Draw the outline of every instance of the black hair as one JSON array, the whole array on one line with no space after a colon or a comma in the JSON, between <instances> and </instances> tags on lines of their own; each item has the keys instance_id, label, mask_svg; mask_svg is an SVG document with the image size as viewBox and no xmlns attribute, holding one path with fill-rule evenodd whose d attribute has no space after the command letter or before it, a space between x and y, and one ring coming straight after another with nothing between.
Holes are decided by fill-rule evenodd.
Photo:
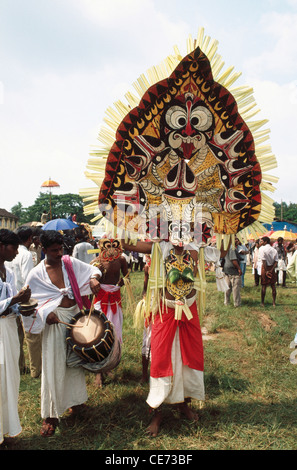
<instances>
[{"instance_id":1,"label":"black hair","mask_svg":"<svg viewBox=\"0 0 297 470\"><path fill-rule=\"evenodd\" d=\"M266 236L264 236L263 238L262 236L262 241L265 242L267 242L267 244L270 244L270 238Z\"/></svg>"},{"instance_id":2,"label":"black hair","mask_svg":"<svg viewBox=\"0 0 297 470\"><path fill-rule=\"evenodd\" d=\"M71 236L65 235L64 234L63 240L64 246L64 250L65 254L71 255L73 251L73 249L75 245L75 241Z\"/></svg>"},{"instance_id":3,"label":"black hair","mask_svg":"<svg viewBox=\"0 0 297 470\"><path fill-rule=\"evenodd\" d=\"M54 244L58 244L63 245L64 241L63 239L63 235L58 231L50 230L44 230L40 236L40 241L43 247L46 249L52 245Z\"/></svg>"},{"instance_id":4,"label":"black hair","mask_svg":"<svg viewBox=\"0 0 297 470\"><path fill-rule=\"evenodd\" d=\"M42 231L41 227L32 227L33 233L33 237L39 237L41 235Z\"/></svg>"},{"instance_id":5,"label":"black hair","mask_svg":"<svg viewBox=\"0 0 297 470\"><path fill-rule=\"evenodd\" d=\"M88 233L86 229L81 227L76 227L74 230L74 232L75 236L78 240L83 241L87 240L88 236Z\"/></svg>"},{"instance_id":6,"label":"black hair","mask_svg":"<svg viewBox=\"0 0 297 470\"><path fill-rule=\"evenodd\" d=\"M33 231L32 228L23 226L21 226L16 230L16 234L17 234L21 242L22 243L23 243L27 242L29 238L33 235Z\"/></svg>"},{"instance_id":7,"label":"black hair","mask_svg":"<svg viewBox=\"0 0 297 470\"><path fill-rule=\"evenodd\" d=\"M4 245L8 245L19 246L20 242L20 240L17 234L7 229L0 229L0 243L2 243Z\"/></svg>"}]
</instances>

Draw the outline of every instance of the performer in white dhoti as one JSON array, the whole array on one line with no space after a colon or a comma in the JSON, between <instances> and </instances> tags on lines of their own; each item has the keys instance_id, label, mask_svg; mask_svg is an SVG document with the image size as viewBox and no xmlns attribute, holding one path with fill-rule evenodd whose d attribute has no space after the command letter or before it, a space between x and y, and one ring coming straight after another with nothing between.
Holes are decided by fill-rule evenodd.
<instances>
[{"instance_id":1,"label":"performer in white dhoti","mask_svg":"<svg viewBox=\"0 0 297 470\"><path fill-rule=\"evenodd\" d=\"M77 303L84 297L92 293L96 295L100 287L99 280L102 272L96 267L85 263L73 258L66 258L72 265L72 273L76 279L77 287L76 293L68 270L66 260L63 256L63 237L59 232L51 231L44 231L40 238L46 258L33 269L27 279L27 283L30 287L34 298L38 300L37 318L28 320L32 322L32 331L43 329L42 358L41 401L41 415L44 420L41 429L41 435L46 437L53 434L62 414L69 408L74 412L78 411L88 398L87 394L84 368L67 368L66 361L67 349L65 340L66 334L66 327L62 322L69 323L72 318L80 309Z\"/></svg>"},{"instance_id":2,"label":"performer in white dhoti","mask_svg":"<svg viewBox=\"0 0 297 470\"><path fill-rule=\"evenodd\" d=\"M4 440L4 436L14 437L21 433L21 426L18 413L18 401L20 378L19 362L20 346L16 321L18 310L18 302L28 302L30 296L30 289L22 289L18 294L15 285L14 275L11 270L4 265L6 261L12 261L18 253L19 240L16 234L6 229L1 229L0 232L0 445Z\"/></svg>"}]
</instances>

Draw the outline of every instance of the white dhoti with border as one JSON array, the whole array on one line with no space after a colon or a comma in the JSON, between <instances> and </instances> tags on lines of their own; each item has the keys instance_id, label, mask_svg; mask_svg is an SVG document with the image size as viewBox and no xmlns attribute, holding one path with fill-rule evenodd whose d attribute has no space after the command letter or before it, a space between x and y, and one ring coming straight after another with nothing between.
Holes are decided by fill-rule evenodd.
<instances>
[{"instance_id":1,"label":"white dhoti with border","mask_svg":"<svg viewBox=\"0 0 297 470\"><path fill-rule=\"evenodd\" d=\"M66 336L66 326L62 324L58 324L50 325L46 324L43 332L42 355L41 401L41 417L44 418L50 417L55 418L59 418L68 408L85 403L88 398L84 369L80 367L76 368L67 367L66 362L67 351ZM54 312L62 322L69 323L73 316L80 311L77 305L73 307L67 308L58 307Z\"/></svg>"},{"instance_id":2,"label":"white dhoti with border","mask_svg":"<svg viewBox=\"0 0 297 470\"><path fill-rule=\"evenodd\" d=\"M179 333L177 328L172 347L172 358L173 376L157 378L150 377L150 384L149 393L147 398L147 402L150 407L154 409L158 408L162 403L175 404L184 402L186 398L192 398L203 401L205 399L204 378L204 372L192 369L182 363L179 341Z\"/></svg>"}]
</instances>

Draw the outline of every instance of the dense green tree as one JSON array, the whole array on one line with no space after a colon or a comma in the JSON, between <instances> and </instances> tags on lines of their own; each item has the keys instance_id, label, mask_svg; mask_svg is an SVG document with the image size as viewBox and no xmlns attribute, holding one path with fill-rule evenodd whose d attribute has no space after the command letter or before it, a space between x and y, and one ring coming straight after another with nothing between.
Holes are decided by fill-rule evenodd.
<instances>
[{"instance_id":1,"label":"dense green tree","mask_svg":"<svg viewBox=\"0 0 297 470\"><path fill-rule=\"evenodd\" d=\"M292 222L297 223L297 204L295 203L291 203L291 202L288 204L284 202L280 203L274 203L275 209L275 217L280 220L285 220L289 222Z\"/></svg>"},{"instance_id":2,"label":"dense green tree","mask_svg":"<svg viewBox=\"0 0 297 470\"><path fill-rule=\"evenodd\" d=\"M84 223L90 223L91 217L86 217L83 212L83 208L84 204L82 199L78 194L66 193L68 194L56 195L51 195L51 203L52 219L57 218L67 218L71 213L75 213L77 216L77 222ZM23 224L29 222L41 220L41 215L45 210L48 214L50 211L50 201L49 194L45 193L40 193L33 204L25 209L19 201L15 206L12 207L11 212L19 217L19 224Z\"/></svg>"},{"instance_id":3,"label":"dense green tree","mask_svg":"<svg viewBox=\"0 0 297 470\"><path fill-rule=\"evenodd\" d=\"M22 219L23 215L25 210L20 202L19 201L16 205L11 208L11 213L18 217L20 219Z\"/></svg>"},{"instance_id":4,"label":"dense green tree","mask_svg":"<svg viewBox=\"0 0 297 470\"><path fill-rule=\"evenodd\" d=\"M84 204L82 198L76 194L69 193L61 195L51 195L52 218L67 218L72 213L77 213L77 221L83 223L90 223L91 217L86 217L83 212L83 208ZM19 202L11 208L11 212L19 218L19 224L21 224L33 221L40 221L42 212L45 211L49 213L50 209L50 201L48 193L40 193L33 205L26 208L24 208L21 202ZM274 202L276 219L289 221L297 223L297 203L288 203L284 202L280 203Z\"/></svg>"}]
</instances>

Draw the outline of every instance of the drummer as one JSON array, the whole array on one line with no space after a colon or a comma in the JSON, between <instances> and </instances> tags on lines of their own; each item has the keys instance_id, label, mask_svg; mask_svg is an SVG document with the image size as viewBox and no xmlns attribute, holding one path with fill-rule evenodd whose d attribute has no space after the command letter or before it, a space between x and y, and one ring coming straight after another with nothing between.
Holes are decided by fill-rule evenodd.
<instances>
[{"instance_id":1,"label":"drummer","mask_svg":"<svg viewBox=\"0 0 297 470\"><path fill-rule=\"evenodd\" d=\"M44 231L40 237L41 244L46 257L30 273L26 282L30 287L34 298L38 300L37 317L34 321L39 321L43 332L42 355L41 400L41 415L43 419L41 435L45 437L53 435L58 424L60 416L68 409L73 413L80 412L88 398L86 388L85 371L81 368L71 368L66 366L66 358L65 323L69 323L74 315L80 311L75 299L76 293L71 289L70 278L66 269L66 262L63 258L63 235L56 231ZM95 295L99 292L101 272L98 268L71 257L73 272L77 282L79 292L82 297L92 293Z\"/></svg>"},{"instance_id":2,"label":"drummer","mask_svg":"<svg viewBox=\"0 0 297 470\"><path fill-rule=\"evenodd\" d=\"M100 269L102 273L102 277L100 281L100 289L96 297L94 306L102 311L114 326L116 335L121 344L122 342L122 337L123 315L121 301L121 294L120 289L124 284L124 278L127 278L129 271L127 262L124 256L120 241L116 239L102 238L99 242L99 254L92 263ZM102 374L96 374L95 382L97 386L102 387ZM123 277L121 279L121 273Z\"/></svg>"}]
</instances>

